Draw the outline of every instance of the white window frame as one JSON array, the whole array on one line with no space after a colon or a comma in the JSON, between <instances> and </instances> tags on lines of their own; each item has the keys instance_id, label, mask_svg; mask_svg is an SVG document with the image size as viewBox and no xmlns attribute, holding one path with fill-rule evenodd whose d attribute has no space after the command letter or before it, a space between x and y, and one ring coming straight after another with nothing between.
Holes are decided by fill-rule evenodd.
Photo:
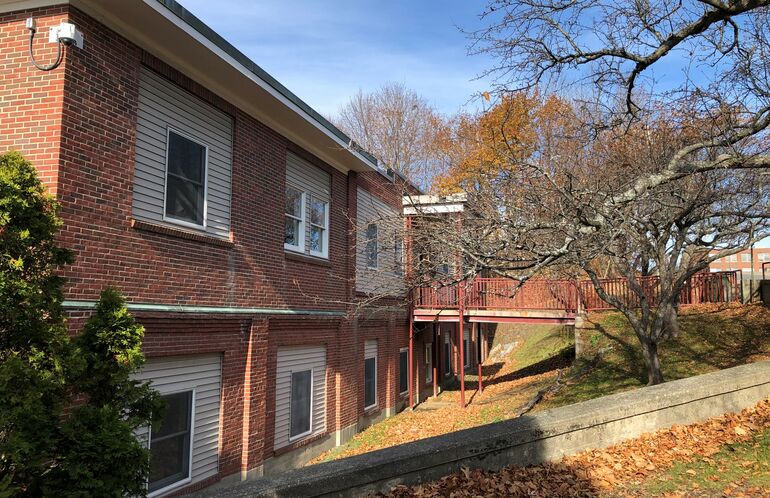
<instances>
[{"instance_id":1,"label":"white window frame","mask_svg":"<svg viewBox=\"0 0 770 498\"><path fill-rule=\"evenodd\" d=\"M164 392L160 393L161 396L165 396L189 392L192 392L191 398L190 417L190 445L188 459L188 473L187 477L168 485L165 487L154 491L148 494L148 498L152 498L168 492L179 487L189 484L192 480L193 455L194 441L196 394L196 388L190 389L182 389L174 391ZM150 425L147 443L147 449L150 450L152 442L152 428ZM146 484L149 486L149 479Z\"/></svg>"},{"instance_id":2,"label":"white window frame","mask_svg":"<svg viewBox=\"0 0 770 498\"><path fill-rule=\"evenodd\" d=\"M373 404L364 407L364 411L368 411L373 409L378 406L378 384L377 379L378 375L378 365L377 352L373 355L364 355L364 387L364 400L366 396L365 392L366 386L366 376L365 378L366 371L365 366L366 360L374 358L374 400Z\"/></svg>"},{"instance_id":3,"label":"white window frame","mask_svg":"<svg viewBox=\"0 0 770 498\"><path fill-rule=\"evenodd\" d=\"M367 223L365 231L365 252L364 252L366 268L372 270L377 270L379 267L379 227L377 223L371 222ZM373 240L374 246L374 266L370 266L369 249L369 245L372 240L369 236L369 228L373 226L375 229L375 236Z\"/></svg>"},{"instance_id":4,"label":"white window frame","mask_svg":"<svg viewBox=\"0 0 770 498\"><path fill-rule=\"evenodd\" d=\"M407 394L409 390L409 379L408 381L410 365L409 362L409 357L408 348L399 348L399 368L400 366L400 355L405 352L407 356L407 370L405 373L407 379L406 383L406 389L398 393L401 395ZM400 382L401 378L399 377L399 386L400 388ZM399 370L399 375L400 377L401 373Z\"/></svg>"},{"instance_id":5,"label":"white window frame","mask_svg":"<svg viewBox=\"0 0 770 498\"><path fill-rule=\"evenodd\" d=\"M284 242L284 249L290 251L300 253L304 253L305 246L306 218L307 214L306 195L307 195L305 190L287 182L284 190L284 194L286 197L286 189L290 188L300 193L301 204L300 208L301 218L286 213L286 209L285 204L286 200L284 197L284 240L285 238L285 219L288 217L299 221L298 236L298 245L294 245Z\"/></svg>"},{"instance_id":6,"label":"white window frame","mask_svg":"<svg viewBox=\"0 0 770 498\"><path fill-rule=\"evenodd\" d=\"M750 263L751 261L751 254L749 253L742 253L741 256L741 262L744 263Z\"/></svg>"},{"instance_id":7,"label":"white window frame","mask_svg":"<svg viewBox=\"0 0 770 498\"><path fill-rule=\"evenodd\" d=\"M208 196L209 151L209 146L197 138L167 125L166 132L165 162L164 177L164 191L162 211L162 221L200 230L205 230L207 226ZM170 138L171 133L191 141L204 148L204 163L203 186L203 209L202 224L198 224L170 216L166 212L168 187L169 164Z\"/></svg>"},{"instance_id":8,"label":"white window frame","mask_svg":"<svg viewBox=\"0 0 770 498\"><path fill-rule=\"evenodd\" d=\"M315 377L314 372L314 367L309 369L295 370L291 370L289 377L290 380L289 385L289 436L288 440L290 443L309 436L312 435L314 429L313 425L314 411L314 404L313 402ZM310 418L310 429L303 433L293 436L291 434L291 403L292 381L292 377L295 372L298 373L305 372L309 370L311 375L310 384L310 410L309 414Z\"/></svg>"},{"instance_id":9,"label":"white window frame","mask_svg":"<svg viewBox=\"0 0 770 498\"><path fill-rule=\"evenodd\" d=\"M329 230L329 214L330 202L311 193L310 196L310 201L307 207L308 211L312 211L312 204L314 200L323 203L325 207L324 212L324 220L325 226L321 227L312 223L312 216L308 216L308 224L311 231L314 226L316 227L323 228L323 234L322 241L323 251L318 252L311 249L308 251L311 255L324 258L328 258Z\"/></svg>"},{"instance_id":10,"label":"white window frame","mask_svg":"<svg viewBox=\"0 0 770 498\"><path fill-rule=\"evenodd\" d=\"M426 343L424 352L425 356L425 360L424 362L426 370L426 375L425 380L427 384L433 381L433 352L432 343Z\"/></svg>"},{"instance_id":11,"label":"white window frame","mask_svg":"<svg viewBox=\"0 0 770 498\"><path fill-rule=\"evenodd\" d=\"M736 254L732 254L734 255L729 255L727 260L730 262L737 262L738 260L738 258Z\"/></svg>"}]
</instances>

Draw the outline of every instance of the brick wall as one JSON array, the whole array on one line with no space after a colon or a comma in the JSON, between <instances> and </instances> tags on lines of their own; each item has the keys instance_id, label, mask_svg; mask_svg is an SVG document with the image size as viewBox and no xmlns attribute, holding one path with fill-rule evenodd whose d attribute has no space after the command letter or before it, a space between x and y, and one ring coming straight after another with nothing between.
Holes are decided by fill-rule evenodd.
<instances>
[{"instance_id":1,"label":"brick wall","mask_svg":"<svg viewBox=\"0 0 770 498\"><path fill-rule=\"evenodd\" d=\"M106 285L116 285L131 302L352 311L355 265L350 219L355 219L356 190L359 183L399 210L401 190L377 173L343 174L75 8L66 6L0 16L0 114L0 152L17 148L35 164L49 189L57 195L65 224L60 234L61 243L75 252L75 263L66 269L66 299L95 300ZM272 454L274 430L276 352L281 344L327 344L327 433L350 426L363 416L363 341L378 339L378 408L392 407L398 399L398 349L408 345L408 320L405 311L367 319L348 316L331 319L313 317L202 315L163 313L134 313L147 330L143 348L148 357L218 352L223 354L220 474L196 488L224 476L256 468ZM162 234L133 227L131 212L139 80L142 63L233 117L234 129L231 241L194 240L171 229ZM331 174L330 261L320 262L285 255L283 247L283 200L287 149L293 151ZM37 18L39 31L35 55L47 62L55 45L47 43L47 27L68 19L84 32L86 50L70 49L61 68L44 74L31 66L26 54L27 33L23 21L31 14ZM69 316L72 333L80 329L89 313L72 311Z\"/></svg>"},{"instance_id":2,"label":"brick wall","mask_svg":"<svg viewBox=\"0 0 770 498\"><path fill-rule=\"evenodd\" d=\"M37 62L47 65L56 59L56 46L47 42L49 27L57 25L66 18L67 7L54 7L0 15L0 95L0 154L9 150L18 150L34 163L40 173L41 178L52 192L56 193L59 158L59 141L61 134L61 119L63 103L65 61L55 70L46 72L38 70L33 66L28 54L29 31L25 27L25 20L32 15L36 18L38 32L34 42L34 52Z\"/></svg>"}]
</instances>

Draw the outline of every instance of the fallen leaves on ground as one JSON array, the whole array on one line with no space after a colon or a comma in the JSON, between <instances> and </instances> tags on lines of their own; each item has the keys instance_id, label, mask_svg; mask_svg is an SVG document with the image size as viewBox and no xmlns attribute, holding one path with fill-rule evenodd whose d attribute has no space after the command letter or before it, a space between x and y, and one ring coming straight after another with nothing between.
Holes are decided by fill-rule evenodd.
<instances>
[{"instance_id":1,"label":"fallen leaves on ground","mask_svg":"<svg viewBox=\"0 0 770 498\"><path fill-rule=\"evenodd\" d=\"M399 486L386 493L377 496L392 498L417 497L446 497L459 498L485 496L540 497L630 496L641 492L633 486L640 484L651 474L669 468L676 462L690 462L697 458L710 458L726 446L750 441L753 435L770 427L770 399L739 413L722 415L697 424L678 425L603 449L590 450L565 458L558 462L524 467L508 467L496 472L463 469L434 482L411 487ZM769 491L742 487L742 483L730 483L723 492L723 496L767 496ZM747 468L758 463L746 461Z\"/></svg>"}]
</instances>

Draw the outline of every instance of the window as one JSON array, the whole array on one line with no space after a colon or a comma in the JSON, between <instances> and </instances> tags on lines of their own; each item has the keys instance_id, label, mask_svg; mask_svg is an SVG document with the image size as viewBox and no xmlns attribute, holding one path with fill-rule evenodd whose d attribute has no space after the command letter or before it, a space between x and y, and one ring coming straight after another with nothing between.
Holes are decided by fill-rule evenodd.
<instances>
[{"instance_id":1,"label":"window","mask_svg":"<svg viewBox=\"0 0 770 498\"><path fill-rule=\"evenodd\" d=\"M737 262L737 255L729 255L728 257L728 261L731 262Z\"/></svg>"},{"instance_id":2,"label":"window","mask_svg":"<svg viewBox=\"0 0 770 498\"><path fill-rule=\"evenodd\" d=\"M313 374L313 370L306 370L291 373L291 379L290 424L290 439L296 438L310 434L312 432L311 421L311 412Z\"/></svg>"},{"instance_id":3,"label":"window","mask_svg":"<svg viewBox=\"0 0 770 498\"><path fill-rule=\"evenodd\" d=\"M449 334L445 332L444 339L444 360L445 376L450 376L452 372L451 363L451 347L450 338Z\"/></svg>"},{"instance_id":4,"label":"window","mask_svg":"<svg viewBox=\"0 0 770 498\"><path fill-rule=\"evenodd\" d=\"M463 358L465 368L470 366L470 362L469 341L467 334L463 339Z\"/></svg>"},{"instance_id":5,"label":"window","mask_svg":"<svg viewBox=\"0 0 770 498\"><path fill-rule=\"evenodd\" d=\"M399 351L399 393L402 394L408 392L408 370L409 366L408 359L408 351L405 347Z\"/></svg>"},{"instance_id":6,"label":"window","mask_svg":"<svg viewBox=\"0 0 770 498\"><path fill-rule=\"evenodd\" d=\"M403 274L403 241L398 238L396 238L394 242L394 266L395 264L394 272L399 275Z\"/></svg>"},{"instance_id":7,"label":"window","mask_svg":"<svg viewBox=\"0 0 770 498\"><path fill-rule=\"evenodd\" d=\"M310 254L324 257L328 256L327 246L328 244L328 203L324 201L311 196L310 205Z\"/></svg>"},{"instance_id":8,"label":"window","mask_svg":"<svg viewBox=\"0 0 770 498\"><path fill-rule=\"evenodd\" d=\"M364 363L364 409L367 410L376 406L377 402L376 362L377 364L376 353L372 356L366 356Z\"/></svg>"},{"instance_id":9,"label":"window","mask_svg":"<svg viewBox=\"0 0 770 498\"><path fill-rule=\"evenodd\" d=\"M371 223L366 227L366 238L365 255L367 268L372 269L378 269L378 228L377 224Z\"/></svg>"},{"instance_id":10,"label":"window","mask_svg":"<svg viewBox=\"0 0 770 498\"><path fill-rule=\"evenodd\" d=\"M206 146L200 144L169 129L167 141L165 217L180 222L200 227L205 227L205 211L207 150Z\"/></svg>"},{"instance_id":11,"label":"window","mask_svg":"<svg viewBox=\"0 0 770 498\"><path fill-rule=\"evenodd\" d=\"M432 344L425 344L425 355L426 383L433 382L433 357Z\"/></svg>"},{"instance_id":12,"label":"window","mask_svg":"<svg viewBox=\"0 0 770 498\"><path fill-rule=\"evenodd\" d=\"M759 253L758 256L759 261L764 262L770 261L770 253Z\"/></svg>"},{"instance_id":13,"label":"window","mask_svg":"<svg viewBox=\"0 0 770 498\"><path fill-rule=\"evenodd\" d=\"M751 254L749 253L745 253L741 254L741 261L745 263L750 263L751 261Z\"/></svg>"},{"instance_id":14,"label":"window","mask_svg":"<svg viewBox=\"0 0 770 498\"><path fill-rule=\"evenodd\" d=\"M148 492L154 492L190 478L191 440L193 412L193 391L188 391L163 396L167 406L164 418L158 423L153 425L150 437L150 469L148 481Z\"/></svg>"},{"instance_id":15,"label":"window","mask_svg":"<svg viewBox=\"0 0 770 498\"><path fill-rule=\"evenodd\" d=\"M305 219L304 212L304 202L305 196L302 191L293 187L287 185L285 191L286 196L285 203L285 235L284 244L286 249L303 250L304 246Z\"/></svg>"}]
</instances>

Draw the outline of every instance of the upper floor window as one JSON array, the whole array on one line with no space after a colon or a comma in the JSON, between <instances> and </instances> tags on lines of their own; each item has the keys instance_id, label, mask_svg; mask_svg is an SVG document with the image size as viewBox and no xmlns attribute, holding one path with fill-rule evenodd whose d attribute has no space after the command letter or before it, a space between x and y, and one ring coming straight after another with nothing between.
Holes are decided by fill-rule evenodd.
<instances>
[{"instance_id":1,"label":"upper floor window","mask_svg":"<svg viewBox=\"0 0 770 498\"><path fill-rule=\"evenodd\" d=\"M201 227L205 225L207 147L170 129L168 133L165 216L174 220L189 223Z\"/></svg>"},{"instance_id":2,"label":"upper floor window","mask_svg":"<svg viewBox=\"0 0 770 498\"><path fill-rule=\"evenodd\" d=\"M378 269L378 226L374 223L370 223L366 228L366 246L365 250L366 264L367 268L374 269Z\"/></svg>"},{"instance_id":3,"label":"upper floor window","mask_svg":"<svg viewBox=\"0 0 770 498\"><path fill-rule=\"evenodd\" d=\"M285 191L285 231L284 244L287 249L304 250L305 216L304 203L305 195L302 191L294 187L287 185Z\"/></svg>"},{"instance_id":4,"label":"upper floor window","mask_svg":"<svg viewBox=\"0 0 770 498\"><path fill-rule=\"evenodd\" d=\"M310 253L317 256L328 257L328 203L311 195L310 208Z\"/></svg>"},{"instance_id":5,"label":"upper floor window","mask_svg":"<svg viewBox=\"0 0 770 498\"><path fill-rule=\"evenodd\" d=\"M747 253L743 253L745 254L741 254L741 261L747 263L751 262L751 254Z\"/></svg>"},{"instance_id":6,"label":"upper floor window","mask_svg":"<svg viewBox=\"0 0 770 498\"><path fill-rule=\"evenodd\" d=\"M187 228L226 240L231 238L233 119L226 113L146 67L140 67L140 77L132 192L132 217L147 223Z\"/></svg>"},{"instance_id":7,"label":"upper floor window","mask_svg":"<svg viewBox=\"0 0 770 498\"><path fill-rule=\"evenodd\" d=\"M737 262L737 255L733 254L728 256L728 261L731 262Z\"/></svg>"},{"instance_id":8,"label":"upper floor window","mask_svg":"<svg viewBox=\"0 0 770 498\"><path fill-rule=\"evenodd\" d=\"M322 258L329 258L330 193L331 177L323 169L288 151L287 156L285 200L286 204L285 217L284 249Z\"/></svg>"},{"instance_id":9,"label":"upper floor window","mask_svg":"<svg viewBox=\"0 0 770 498\"><path fill-rule=\"evenodd\" d=\"M394 243L394 262L395 266L394 270L396 274L402 274L404 262L403 257L403 241L396 236Z\"/></svg>"},{"instance_id":10,"label":"upper floor window","mask_svg":"<svg viewBox=\"0 0 770 498\"><path fill-rule=\"evenodd\" d=\"M766 261L770 261L770 253L760 253L758 256L759 261L766 262Z\"/></svg>"}]
</instances>

